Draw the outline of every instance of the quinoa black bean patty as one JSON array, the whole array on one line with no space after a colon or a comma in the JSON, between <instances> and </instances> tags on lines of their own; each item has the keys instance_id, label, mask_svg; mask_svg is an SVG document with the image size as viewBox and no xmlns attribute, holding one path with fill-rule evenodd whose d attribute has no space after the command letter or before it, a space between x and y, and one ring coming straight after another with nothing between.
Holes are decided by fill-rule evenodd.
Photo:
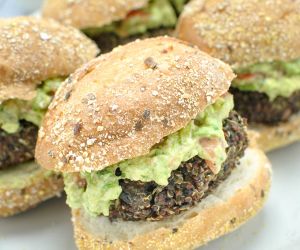
<instances>
[{"instance_id":1,"label":"quinoa black bean patty","mask_svg":"<svg viewBox=\"0 0 300 250\"><path fill-rule=\"evenodd\" d=\"M173 31L172 29L164 28L160 28L162 29L157 29L151 30L143 34L137 35L133 35L128 37L122 38L117 35L114 33L103 33L96 37L91 37L96 43L100 49L101 53L105 53L109 52L114 48L120 45L123 45L133 41L137 39L143 39L165 35L172 35Z\"/></svg>"},{"instance_id":2,"label":"quinoa black bean patty","mask_svg":"<svg viewBox=\"0 0 300 250\"><path fill-rule=\"evenodd\" d=\"M224 163L220 172L215 176L203 159L196 157L186 162L182 163L178 169L173 171L169 180L169 184L165 187L160 186L153 182L146 183L139 181L121 180L120 184L122 188L122 192L119 198L111 208L109 217L113 220L119 218L132 221L143 220L161 220L170 215L177 214L194 206L212 192L221 182L227 178L238 163L239 159L243 156L245 150L248 145L247 135L244 128L244 124L242 119L236 112L232 111L229 118L225 119L223 124L226 140L229 146L227 150L227 159Z\"/></svg>"},{"instance_id":3,"label":"quinoa black bean patty","mask_svg":"<svg viewBox=\"0 0 300 250\"><path fill-rule=\"evenodd\" d=\"M168 216L179 213L192 207L198 203L213 191L218 185L221 182L228 177L244 153L244 151L248 145L247 136L244 127L243 119L235 112L231 112L230 117L223 122L226 139L229 146L227 152L228 156L222 167L222 169L217 175L213 174L205 161L198 157L192 159L181 164L179 168L173 171L169 180L168 186L164 187L158 185L154 182L143 183L139 181L121 180L120 184L122 188L122 192L119 199L110 209L110 219L121 218L125 220L161 220Z\"/></svg>"},{"instance_id":4,"label":"quinoa black bean patty","mask_svg":"<svg viewBox=\"0 0 300 250\"><path fill-rule=\"evenodd\" d=\"M9 134L4 131L0 129L0 170L31 160L34 158L34 153L37 137L38 132L38 128L34 125L28 122L22 121L21 126L19 132L13 134Z\"/></svg>"},{"instance_id":5,"label":"quinoa black bean patty","mask_svg":"<svg viewBox=\"0 0 300 250\"><path fill-rule=\"evenodd\" d=\"M236 88L231 88L230 91L233 95L236 109L243 117L247 118L249 123L261 123L269 125L276 125L281 122L287 122L291 116L299 112L300 110L300 91L297 91L288 98L284 97L277 97L274 101L270 101L266 94L253 91L241 91Z\"/></svg>"}]
</instances>

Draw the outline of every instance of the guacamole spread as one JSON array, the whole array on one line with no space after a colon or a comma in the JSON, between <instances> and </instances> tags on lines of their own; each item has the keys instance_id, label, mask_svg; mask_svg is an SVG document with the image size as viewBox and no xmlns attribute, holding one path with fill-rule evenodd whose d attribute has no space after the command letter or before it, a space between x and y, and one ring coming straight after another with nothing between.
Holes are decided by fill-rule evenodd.
<instances>
[{"instance_id":1,"label":"guacamole spread","mask_svg":"<svg viewBox=\"0 0 300 250\"><path fill-rule=\"evenodd\" d=\"M270 63L261 63L255 64L245 68L237 69L235 71L238 76L238 78L234 81L232 86L242 91L255 91L267 94L270 100L273 101L276 97L280 96L285 97L290 97L295 91L300 90L300 59L299 59L288 62L284 62L278 61Z\"/></svg>"},{"instance_id":2,"label":"guacamole spread","mask_svg":"<svg viewBox=\"0 0 300 250\"><path fill-rule=\"evenodd\" d=\"M175 27L177 20L177 15L176 13L182 9L186 0L151 0L146 8L134 11L130 13L124 20L115 22L100 28L89 28L84 30L85 33L91 37L94 37L102 33L110 32L114 33L120 37L127 37L133 35L146 33L149 30L160 28L170 28Z\"/></svg>"},{"instance_id":3,"label":"guacamole spread","mask_svg":"<svg viewBox=\"0 0 300 250\"><path fill-rule=\"evenodd\" d=\"M2 190L21 189L29 186L37 180L39 180L42 178L46 178L52 175L54 173L51 171L45 170L38 166L35 162L32 161L30 162L11 167L5 170L1 170L0 179L0 191Z\"/></svg>"},{"instance_id":4,"label":"guacamole spread","mask_svg":"<svg viewBox=\"0 0 300 250\"><path fill-rule=\"evenodd\" d=\"M73 208L83 207L89 214L94 216L102 214L109 215L109 209L112 202L118 198L122 191L118 180L123 179L137 180L145 182L155 181L159 185L166 186L172 171L177 169L181 163L187 161L197 155L214 166L215 171L219 171L223 162L227 159L226 151L227 145L223 131L223 120L228 117L230 112L233 108L233 100L232 96L228 95L218 99L214 104L209 106L193 120L180 130L164 138L163 142L152 149L147 155L127 160L106 168L101 171L89 172L82 172L81 176L85 179L87 184L86 189L78 187L75 176L71 174L65 174L65 189L67 193L67 203ZM122 174L117 176L115 173L118 168ZM207 147L207 142L213 143L213 147Z\"/></svg>"},{"instance_id":5,"label":"guacamole spread","mask_svg":"<svg viewBox=\"0 0 300 250\"><path fill-rule=\"evenodd\" d=\"M37 93L34 99L30 101L27 101L15 99L8 100L0 104L0 128L8 133L15 133L19 130L20 124L20 120L25 120L34 124L37 126L40 126L41 121L50 103L55 92L63 80L59 78L55 79L49 80L43 82L37 89Z\"/></svg>"}]
</instances>

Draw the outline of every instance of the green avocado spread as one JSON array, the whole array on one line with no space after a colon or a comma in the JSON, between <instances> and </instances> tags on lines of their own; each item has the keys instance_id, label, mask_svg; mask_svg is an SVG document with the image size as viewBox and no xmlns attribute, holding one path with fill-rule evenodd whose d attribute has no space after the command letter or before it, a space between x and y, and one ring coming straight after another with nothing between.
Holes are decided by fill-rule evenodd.
<instances>
[{"instance_id":1,"label":"green avocado spread","mask_svg":"<svg viewBox=\"0 0 300 250\"><path fill-rule=\"evenodd\" d=\"M127 37L131 35L141 34L145 33L149 30L160 28L171 28L175 27L177 20L177 15L182 9L187 0L151 0L146 8L134 11L131 12L124 20L118 21L100 28L96 27L93 27L83 30L85 33L91 37L94 37L102 33L110 32L114 33L120 37Z\"/></svg>"},{"instance_id":2,"label":"green avocado spread","mask_svg":"<svg viewBox=\"0 0 300 250\"><path fill-rule=\"evenodd\" d=\"M272 101L279 96L286 97L290 97L295 91L300 90L300 59L287 62L278 61L269 63L260 63L252 65L248 67L237 69L235 71L238 77L235 81L234 79L232 86L242 91L256 91L261 93L265 93L269 98Z\"/></svg>"},{"instance_id":3,"label":"green avocado spread","mask_svg":"<svg viewBox=\"0 0 300 250\"><path fill-rule=\"evenodd\" d=\"M85 179L87 184L85 190L77 185L76 178L73 174L65 174L65 188L67 195L67 203L73 208L78 208L82 207L91 215L96 216L102 214L106 216L109 214L109 209L112 202L118 199L122 191L118 181L121 179L127 179L146 182L155 181L158 185L166 186L172 171L178 168L180 164L196 156L200 157L213 165L216 172L220 170L222 163L226 160L227 156L226 151L227 145L223 131L223 120L228 117L230 112L233 108L233 99L231 95L226 96L218 99L214 104L209 106L193 120L180 130L164 138L163 142L154 147L147 155L124 161L106 168L101 171L89 172L80 172L81 177ZM116 176L115 172L118 167L121 172L121 176Z\"/></svg>"},{"instance_id":4,"label":"green avocado spread","mask_svg":"<svg viewBox=\"0 0 300 250\"><path fill-rule=\"evenodd\" d=\"M41 121L50 103L55 92L63 80L64 79L58 78L44 81L37 89L37 94L33 100L27 101L16 99L7 100L0 104L0 128L8 133L15 133L19 130L20 124L20 120L25 120L34 124L40 126Z\"/></svg>"},{"instance_id":5,"label":"green avocado spread","mask_svg":"<svg viewBox=\"0 0 300 250\"><path fill-rule=\"evenodd\" d=\"M34 161L22 164L3 170L1 170L0 179L0 190L21 189L29 186L37 180L35 179L41 179L39 178L44 177L46 178L52 174L53 172L46 170L45 170L40 167L34 162L32 162Z\"/></svg>"}]
</instances>

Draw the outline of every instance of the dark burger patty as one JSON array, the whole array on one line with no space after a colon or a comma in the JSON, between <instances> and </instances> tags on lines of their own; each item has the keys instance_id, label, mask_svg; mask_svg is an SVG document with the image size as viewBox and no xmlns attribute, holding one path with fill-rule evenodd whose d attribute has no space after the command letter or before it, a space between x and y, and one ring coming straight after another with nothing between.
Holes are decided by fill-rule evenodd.
<instances>
[{"instance_id":1,"label":"dark burger patty","mask_svg":"<svg viewBox=\"0 0 300 250\"><path fill-rule=\"evenodd\" d=\"M170 183L165 187L160 186L153 182L146 183L139 181L121 180L120 184L122 188L122 192L118 200L111 206L109 218L113 220L119 218L130 221L145 220L161 220L173 214L177 214L194 206L207 196L224 180L229 176L231 172L237 165L239 160L243 155L248 143L247 136L244 127L243 119L234 111L232 111L229 118L223 121L223 130L225 134L227 142L229 146L227 150L227 159L224 163L220 172L215 176L203 159L196 157L186 162L182 163L178 169L173 171L168 181Z\"/></svg>"},{"instance_id":2,"label":"dark burger patty","mask_svg":"<svg viewBox=\"0 0 300 250\"><path fill-rule=\"evenodd\" d=\"M123 45L133 41L137 39L143 39L152 37L156 37L164 35L171 35L173 31L172 29L162 28L161 29L157 29L151 30L144 34L130 36L125 38L122 38L117 35L113 33L101 33L99 36L95 37L91 37L97 44L101 51L101 53L105 53L109 52L114 48L120 45Z\"/></svg>"},{"instance_id":3,"label":"dark burger patty","mask_svg":"<svg viewBox=\"0 0 300 250\"><path fill-rule=\"evenodd\" d=\"M298 113L300 110L300 91L297 91L288 98L284 97L277 97L274 101L270 101L267 95L263 93L248 91L241 91L236 88L231 88L230 92L234 95L235 106L237 111L251 123L262 123L268 125L276 125L281 122L287 122L292 115Z\"/></svg>"},{"instance_id":4,"label":"dark burger patty","mask_svg":"<svg viewBox=\"0 0 300 250\"><path fill-rule=\"evenodd\" d=\"M9 134L4 131L0 129L0 170L5 168L31 160L34 158L34 153L37 137L38 132L38 128L34 125L28 122L22 121L21 124L21 128L19 132L13 134Z\"/></svg>"}]
</instances>

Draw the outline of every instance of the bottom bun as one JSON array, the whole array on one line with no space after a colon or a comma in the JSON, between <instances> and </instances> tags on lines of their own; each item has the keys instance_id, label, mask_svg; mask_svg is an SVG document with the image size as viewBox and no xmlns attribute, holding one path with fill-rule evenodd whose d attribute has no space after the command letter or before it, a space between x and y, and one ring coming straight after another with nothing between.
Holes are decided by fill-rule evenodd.
<instances>
[{"instance_id":1,"label":"bottom bun","mask_svg":"<svg viewBox=\"0 0 300 250\"><path fill-rule=\"evenodd\" d=\"M292 117L288 122L280 124L276 126L263 126L265 125L250 126L250 128L256 131L261 135L257 139L258 146L266 152L282 147L286 146L300 140L300 114L299 114Z\"/></svg>"},{"instance_id":2,"label":"bottom bun","mask_svg":"<svg viewBox=\"0 0 300 250\"><path fill-rule=\"evenodd\" d=\"M41 168L34 162L19 165L9 169L0 171L0 217L8 217L27 210L52 197L59 196L63 188L63 180L61 176Z\"/></svg>"},{"instance_id":3,"label":"bottom bun","mask_svg":"<svg viewBox=\"0 0 300 250\"><path fill-rule=\"evenodd\" d=\"M269 162L262 151L254 148L248 148L246 153L240 164L232 173L217 189L214 193L206 198L195 207L180 214L158 222L146 222L148 221L130 222L120 221L114 222L110 222L108 218L103 216L97 217L91 217L87 215L81 210L73 210L73 222L75 230L75 237L77 245L81 250L88 249L170 249L193 249L234 230L258 212L263 205L269 190L271 182L271 170Z\"/></svg>"}]
</instances>

